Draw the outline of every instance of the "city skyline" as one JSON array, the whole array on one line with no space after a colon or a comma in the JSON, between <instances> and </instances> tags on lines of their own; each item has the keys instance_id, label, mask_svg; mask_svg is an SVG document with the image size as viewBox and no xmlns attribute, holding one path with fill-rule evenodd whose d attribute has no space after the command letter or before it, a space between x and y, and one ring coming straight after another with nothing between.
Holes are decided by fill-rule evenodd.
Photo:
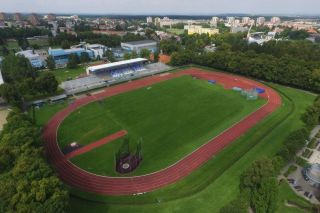
<instances>
[{"instance_id":1,"label":"city skyline","mask_svg":"<svg viewBox=\"0 0 320 213\"><path fill-rule=\"evenodd\" d=\"M289 1L270 0L266 2L250 2L250 0L245 0L240 3L235 0L231 0L227 2L207 0L197 0L199 1L185 0L181 6L181 1L175 0L150 1L142 0L136 0L133 5L131 0L122 0L117 2L101 0L71 0L67 1L61 0L57 0L48 4L48 1L32 0L27 1L15 0L5 0L2 3L2 11L11 13L16 12L29 13L33 12L42 13L66 13L89 14L104 14L135 15L203 15L226 14L247 14L256 15L260 14L281 15L320 15L318 8L320 8L320 2L315 2L312 0L306 0L302 2L298 0Z\"/></svg>"}]
</instances>

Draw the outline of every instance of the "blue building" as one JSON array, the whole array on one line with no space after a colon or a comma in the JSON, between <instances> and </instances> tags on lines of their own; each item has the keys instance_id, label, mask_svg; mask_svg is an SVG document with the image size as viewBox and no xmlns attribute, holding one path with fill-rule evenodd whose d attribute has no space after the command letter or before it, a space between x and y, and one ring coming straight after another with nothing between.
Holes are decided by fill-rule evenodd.
<instances>
[{"instance_id":1,"label":"blue building","mask_svg":"<svg viewBox=\"0 0 320 213\"><path fill-rule=\"evenodd\" d=\"M46 66L46 63L44 59L37 53L33 50L24 50L26 51L21 51L16 53L17 56L22 56L28 59L30 62L32 66L32 67L37 68L42 68Z\"/></svg>"},{"instance_id":2,"label":"blue building","mask_svg":"<svg viewBox=\"0 0 320 213\"><path fill-rule=\"evenodd\" d=\"M67 64L68 62L68 58L70 54L75 54L79 57L80 57L82 53L88 53L89 56L92 60L94 57L94 52L90 50L87 50L83 48L74 48L70 49L49 49L48 52L49 55L52 56L56 64L56 66L63 66Z\"/></svg>"}]
</instances>

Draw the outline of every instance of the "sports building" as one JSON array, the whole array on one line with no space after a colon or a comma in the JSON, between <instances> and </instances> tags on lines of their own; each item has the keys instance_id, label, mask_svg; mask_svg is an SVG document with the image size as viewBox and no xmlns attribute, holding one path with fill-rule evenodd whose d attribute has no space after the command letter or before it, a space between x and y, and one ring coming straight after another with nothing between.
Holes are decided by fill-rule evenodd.
<instances>
[{"instance_id":1,"label":"sports building","mask_svg":"<svg viewBox=\"0 0 320 213\"><path fill-rule=\"evenodd\" d=\"M149 61L148 60L143 58L136 58L134 59L126 60L112 63L93 66L87 68L86 71L88 75L93 74L102 77L120 78L123 77L133 75L138 72L146 70L144 67L144 64Z\"/></svg>"},{"instance_id":2,"label":"sports building","mask_svg":"<svg viewBox=\"0 0 320 213\"><path fill-rule=\"evenodd\" d=\"M157 50L157 42L152 40L143 40L139 41L127 42L122 42L121 44L121 48L127 51L131 51L129 52L135 51L139 54L142 49L147 49L151 51L152 52L156 52Z\"/></svg>"},{"instance_id":3,"label":"sports building","mask_svg":"<svg viewBox=\"0 0 320 213\"><path fill-rule=\"evenodd\" d=\"M94 52L83 48L72 48L70 49L49 49L48 52L50 56L52 56L57 66L63 66L67 64L68 62L68 58L70 54L75 54L79 57L80 57L82 53L88 53L88 54L90 58L94 58Z\"/></svg>"},{"instance_id":4,"label":"sports building","mask_svg":"<svg viewBox=\"0 0 320 213\"><path fill-rule=\"evenodd\" d=\"M45 66L46 65L45 61L36 51L32 50L24 50L26 51L21 51L16 53L17 56L23 56L29 60L32 66L32 67L37 68L41 68Z\"/></svg>"}]
</instances>

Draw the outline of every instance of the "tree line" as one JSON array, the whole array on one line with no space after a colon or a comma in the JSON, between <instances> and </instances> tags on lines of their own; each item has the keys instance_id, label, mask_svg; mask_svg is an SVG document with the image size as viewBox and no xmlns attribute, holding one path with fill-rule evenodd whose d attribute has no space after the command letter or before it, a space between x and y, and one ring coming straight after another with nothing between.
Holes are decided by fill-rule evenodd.
<instances>
[{"instance_id":1,"label":"tree line","mask_svg":"<svg viewBox=\"0 0 320 213\"><path fill-rule=\"evenodd\" d=\"M29 117L16 108L10 112L7 118L7 124L5 124L0 135L0 212L41 212L56 213L65 212L68 207L69 195L65 187L45 160L40 131L34 124Z\"/></svg>"},{"instance_id":2,"label":"tree line","mask_svg":"<svg viewBox=\"0 0 320 213\"><path fill-rule=\"evenodd\" d=\"M3 61L1 65L1 69L3 77L5 83L0 86L0 91L1 97L5 99L10 105L23 109L25 101L31 100L35 98L48 95L55 94L58 88L58 83L54 75L50 72L41 72L34 69L30 63L29 60L22 56L8 55Z\"/></svg>"},{"instance_id":3,"label":"tree line","mask_svg":"<svg viewBox=\"0 0 320 213\"><path fill-rule=\"evenodd\" d=\"M273 43L272 41L261 46L249 45L244 46L248 50L242 50L242 45L238 43L235 47L227 43L222 43L215 52L196 52L186 48L172 54L171 60L171 64L177 66L193 63L196 64L215 68L241 75L252 77L263 80L269 81L312 91L319 92L320 90L320 47L311 43L306 41L300 42L284 42Z\"/></svg>"}]
</instances>

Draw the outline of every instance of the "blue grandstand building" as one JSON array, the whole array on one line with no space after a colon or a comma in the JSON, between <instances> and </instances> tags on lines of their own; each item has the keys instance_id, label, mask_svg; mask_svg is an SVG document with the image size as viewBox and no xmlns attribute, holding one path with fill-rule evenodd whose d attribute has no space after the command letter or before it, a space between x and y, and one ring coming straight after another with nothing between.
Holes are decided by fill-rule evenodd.
<instances>
[{"instance_id":1,"label":"blue grandstand building","mask_svg":"<svg viewBox=\"0 0 320 213\"><path fill-rule=\"evenodd\" d=\"M88 53L89 56L92 60L94 57L94 53L93 51L82 48L74 48L70 49L49 49L48 52L49 55L52 56L56 64L56 66L63 66L67 64L68 62L68 58L70 54L75 54L80 57L82 53Z\"/></svg>"}]
</instances>

